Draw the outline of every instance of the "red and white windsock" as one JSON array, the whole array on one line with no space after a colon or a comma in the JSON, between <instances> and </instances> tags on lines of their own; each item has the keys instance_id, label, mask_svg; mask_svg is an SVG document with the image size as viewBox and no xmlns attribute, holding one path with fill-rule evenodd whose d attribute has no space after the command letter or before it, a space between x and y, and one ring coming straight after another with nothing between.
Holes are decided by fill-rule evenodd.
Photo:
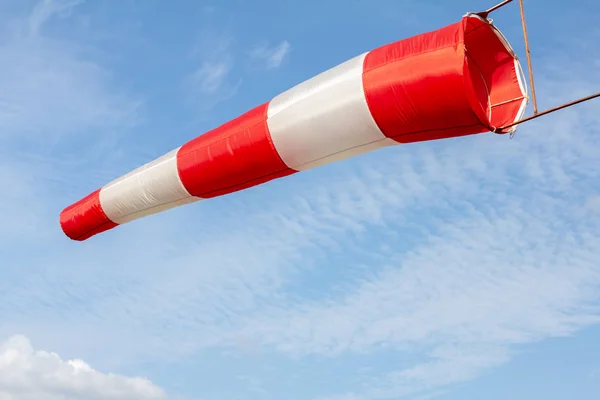
<instances>
[{"instance_id":1,"label":"red and white windsock","mask_svg":"<svg viewBox=\"0 0 600 400\"><path fill-rule=\"evenodd\" d=\"M238 191L301 171L344 159L387 146L488 132L519 120L523 115L528 99L525 82L519 61L507 41L491 22L475 14L467 14L458 22L440 29L388 44L349 60L300 84L217 128L201 135L159 158L115 180L62 211L59 221L63 230L70 239L82 240L130 221L185 204ZM499 133L512 131L514 127Z\"/></svg>"}]
</instances>

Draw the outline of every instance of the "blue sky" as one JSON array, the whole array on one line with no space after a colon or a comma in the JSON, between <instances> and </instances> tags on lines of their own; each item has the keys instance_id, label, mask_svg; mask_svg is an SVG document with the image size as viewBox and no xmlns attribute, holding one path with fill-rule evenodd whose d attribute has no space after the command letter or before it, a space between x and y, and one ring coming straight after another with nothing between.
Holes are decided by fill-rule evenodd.
<instances>
[{"instance_id":1,"label":"blue sky","mask_svg":"<svg viewBox=\"0 0 600 400\"><path fill-rule=\"evenodd\" d=\"M330 67L377 46L457 21L466 11L479 11L493 4L481 1L313 0L277 2L209 1L0 0L0 181L3 187L0 211L0 398L10 400L49 399L209 400L250 399L333 400L443 399L597 399L600 395L600 184L599 103L593 102L521 126L514 140L493 134L390 148L299 174L229 196L193 204L139 220L81 243L66 239L57 221L62 208L115 178ZM599 89L600 31L595 25L600 6L595 2L526 1L539 105L542 109ZM493 16L520 55L524 55L517 3Z\"/></svg>"}]
</instances>

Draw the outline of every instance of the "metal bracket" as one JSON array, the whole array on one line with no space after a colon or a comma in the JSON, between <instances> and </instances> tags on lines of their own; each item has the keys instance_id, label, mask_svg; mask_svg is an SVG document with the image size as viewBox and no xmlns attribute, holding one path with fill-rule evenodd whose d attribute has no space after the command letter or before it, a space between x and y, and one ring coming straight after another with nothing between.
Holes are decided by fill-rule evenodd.
<instances>
[{"instance_id":1,"label":"metal bracket","mask_svg":"<svg viewBox=\"0 0 600 400\"><path fill-rule=\"evenodd\" d=\"M520 7L521 21L524 37L530 84L533 109L533 115L526 117L507 125L493 129L493 133L500 133L506 129L554 112L566 108L600 97L600 92L548 109L541 112L538 111L534 83L529 42L526 24L525 20L523 0L519 0ZM515 0L505 0L484 11L476 14L487 19L489 14L513 2Z\"/></svg>"}]
</instances>

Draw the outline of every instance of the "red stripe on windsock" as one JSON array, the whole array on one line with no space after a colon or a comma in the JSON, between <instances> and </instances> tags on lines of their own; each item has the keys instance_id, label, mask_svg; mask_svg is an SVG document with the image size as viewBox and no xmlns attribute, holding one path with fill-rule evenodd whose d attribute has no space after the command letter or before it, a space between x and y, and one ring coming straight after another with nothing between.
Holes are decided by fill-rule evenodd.
<instances>
[{"instance_id":1,"label":"red stripe on windsock","mask_svg":"<svg viewBox=\"0 0 600 400\"><path fill-rule=\"evenodd\" d=\"M109 219L102 208L99 196L101 190L96 191L68 207L63 210L60 215L60 224L63 231L68 237L74 240L83 241L97 234L113 228L118 225Z\"/></svg>"},{"instance_id":2,"label":"red stripe on windsock","mask_svg":"<svg viewBox=\"0 0 600 400\"><path fill-rule=\"evenodd\" d=\"M286 176L298 172L287 167L284 163L273 145L266 121L267 117L268 102L230 121L225 124L190 141L181 147L177 156L178 171L182 182L186 189L191 195L203 198L215 197L251 187L277 178Z\"/></svg>"},{"instance_id":3,"label":"red stripe on windsock","mask_svg":"<svg viewBox=\"0 0 600 400\"><path fill-rule=\"evenodd\" d=\"M365 59L363 74L363 84L368 105L372 115L384 135L401 143L438 139L486 131L486 129L471 110L470 104L465 92L465 79L463 74L464 54L460 50L460 33L462 22L444 27L439 30L422 34L377 48L368 53Z\"/></svg>"}]
</instances>

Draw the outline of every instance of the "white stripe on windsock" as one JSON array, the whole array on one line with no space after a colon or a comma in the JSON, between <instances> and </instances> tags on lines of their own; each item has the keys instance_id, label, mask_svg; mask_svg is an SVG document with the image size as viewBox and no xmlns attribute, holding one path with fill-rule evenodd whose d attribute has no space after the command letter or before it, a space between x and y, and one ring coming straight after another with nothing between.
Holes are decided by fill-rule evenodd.
<instances>
[{"instance_id":1,"label":"white stripe on windsock","mask_svg":"<svg viewBox=\"0 0 600 400\"><path fill-rule=\"evenodd\" d=\"M285 164L292 169L301 171L355 156L380 148L399 143L386 137L377 126L370 112L366 101L362 78L364 61L366 52L324 72L276 96L269 104L267 122L274 145Z\"/></svg>"},{"instance_id":2,"label":"white stripe on windsock","mask_svg":"<svg viewBox=\"0 0 600 400\"><path fill-rule=\"evenodd\" d=\"M103 209L109 219L116 223L121 224L146 216L200 200L200 198L191 196L185 188L180 179L177 166L177 148L158 158L105 185L100 192L100 202Z\"/></svg>"}]
</instances>

